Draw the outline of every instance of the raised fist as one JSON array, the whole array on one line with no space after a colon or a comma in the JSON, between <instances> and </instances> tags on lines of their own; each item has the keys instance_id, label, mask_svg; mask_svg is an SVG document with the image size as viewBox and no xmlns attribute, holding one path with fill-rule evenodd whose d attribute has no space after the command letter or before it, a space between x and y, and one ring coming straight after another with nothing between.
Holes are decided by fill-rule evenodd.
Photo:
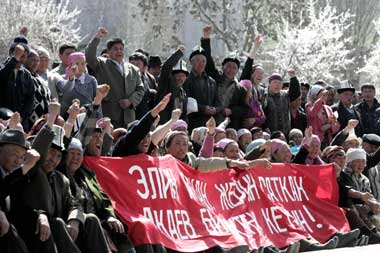
<instances>
[{"instance_id":1,"label":"raised fist","mask_svg":"<svg viewBox=\"0 0 380 253\"><path fill-rule=\"evenodd\" d=\"M108 35L108 31L105 29L107 28L101 27L98 29L98 31L95 37L99 39L106 37Z\"/></svg>"},{"instance_id":2,"label":"raised fist","mask_svg":"<svg viewBox=\"0 0 380 253\"><path fill-rule=\"evenodd\" d=\"M204 27L203 30L203 38L210 38L210 36L213 31L213 29L211 25L208 25Z\"/></svg>"}]
</instances>

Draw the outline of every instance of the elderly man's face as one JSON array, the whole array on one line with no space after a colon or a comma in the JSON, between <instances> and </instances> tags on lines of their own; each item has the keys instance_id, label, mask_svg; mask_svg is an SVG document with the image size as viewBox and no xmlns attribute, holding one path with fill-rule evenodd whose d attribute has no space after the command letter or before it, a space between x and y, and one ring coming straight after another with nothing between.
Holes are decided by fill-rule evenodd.
<instances>
[{"instance_id":1,"label":"elderly man's face","mask_svg":"<svg viewBox=\"0 0 380 253\"><path fill-rule=\"evenodd\" d=\"M45 161L43 165L43 168L46 173L52 172L58 166L61 161L62 157L62 151L59 150L55 148L51 147L52 148L49 148Z\"/></svg>"},{"instance_id":2,"label":"elderly man's face","mask_svg":"<svg viewBox=\"0 0 380 253\"><path fill-rule=\"evenodd\" d=\"M192 70L198 74L202 74L205 70L206 65L207 61L206 57L203 55L198 54L198 55L193 56L191 60L192 68Z\"/></svg>"},{"instance_id":3,"label":"elderly man's face","mask_svg":"<svg viewBox=\"0 0 380 253\"><path fill-rule=\"evenodd\" d=\"M0 166L6 171L10 172L17 168L21 166L24 162L26 151L25 149L17 145L11 144L5 144L0 147Z\"/></svg>"},{"instance_id":4,"label":"elderly man's face","mask_svg":"<svg viewBox=\"0 0 380 253\"><path fill-rule=\"evenodd\" d=\"M44 73L48 70L49 66L50 59L46 56L40 56L40 63L38 68L38 72L40 73Z\"/></svg>"},{"instance_id":5,"label":"elderly man's face","mask_svg":"<svg viewBox=\"0 0 380 253\"><path fill-rule=\"evenodd\" d=\"M29 56L25 64L26 68L32 73L35 73L39 67L40 63L40 59L38 55L34 54L29 54Z\"/></svg>"}]
</instances>

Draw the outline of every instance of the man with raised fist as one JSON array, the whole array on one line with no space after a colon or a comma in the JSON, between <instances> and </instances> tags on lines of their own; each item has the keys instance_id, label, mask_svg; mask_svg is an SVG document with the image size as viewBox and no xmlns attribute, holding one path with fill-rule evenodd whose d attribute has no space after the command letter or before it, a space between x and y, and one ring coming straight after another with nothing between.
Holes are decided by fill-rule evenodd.
<instances>
[{"instance_id":1,"label":"man with raised fist","mask_svg":"<svg viewBox=\"0 0 380 253\"><path fill-rule=\"evenodd\" d=\"M132 122L135 118L135 109L140 103L144 95L145 90L140 75L138 68L124 61L124 41L119 38L110 39L107 43L107 52L110 58L96 57L96 51L101 39L107 36L108 32L105 28L100 28L94 38L86 48L86 57L89 67L95 71L98 83L106 83L110 85L110 91L107 97L102 102L102 108L104 116L111 118L113 124L116 128L123 127L127 127L128 123Z\"/></svg>"}]
</instances>

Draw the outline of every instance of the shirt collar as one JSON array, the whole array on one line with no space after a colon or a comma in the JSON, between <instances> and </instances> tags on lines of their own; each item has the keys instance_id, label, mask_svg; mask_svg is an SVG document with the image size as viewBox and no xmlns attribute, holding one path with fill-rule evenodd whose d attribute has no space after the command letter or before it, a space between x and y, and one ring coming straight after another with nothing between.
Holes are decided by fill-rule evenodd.
<instances>
[{"instance_id":1,"label":"shirt collar","mask_svg":"<svg viewBox=\"0 0 380 253\"><path fill-rule=\"evenodd\" d=\"M83 72L82 74L78 79L82 85L83 84L85 83L85 75Z\"/></svg>"}]
</instances>

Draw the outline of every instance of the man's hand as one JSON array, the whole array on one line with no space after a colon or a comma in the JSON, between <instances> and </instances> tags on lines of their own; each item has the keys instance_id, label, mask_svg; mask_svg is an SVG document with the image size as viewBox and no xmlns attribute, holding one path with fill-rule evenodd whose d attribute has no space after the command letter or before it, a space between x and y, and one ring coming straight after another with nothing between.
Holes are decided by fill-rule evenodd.
<instances>
[{"instance_id":1,"label":"man's hand","mask_svg":"<svg viewBox=\"0 0 380 253\"><path fill-rule=\"evenodd\" d=\"M9 130L10 129L17 129L19 123L20 124L21 122L21 117L19 113L17 112L16 112L10 117L8 125Z\"/></svg>"},{"instance_id":2,"label":"man's hand","mask_svg":"<svg viewBox=\"0 0 380 253\"><path fill-rule=\"evenodd\" d=\"M263 40L262 36L259 34L257 35L256 36L254 42L254 48L256 48L256 50L260 48L262 44Z\"/></svg>"},{"instance_id":3,"label":"man's hand","mask_svg":"<svg viewBox=\"0 0 380 253\"><path fill-rule=\"evenodd\" d=\"M40 158L40 156L39 152L34 149L31 149L26 152L24 163L22 167L22 169L23 175L27 174L30 170L30 169L34 167L37 162Z\"/></svg>"},{"instance_id":4,"label":"man's hand","mask_svg":"<svg viewBox=\"0 0 380 253\"><path fill-rule=\"evenodd\" d=\"M257 159L249 162L249 168L254 166L258 166L265 169L269 169L268 170L272 168L271 163L268 159L262 158L261 159Z\"/></svg>"},{"instance_id":5,"label":"man's hand","mask_svg":"<svg viewBox=\"0 0 380 253\"><path fill-rule=\"evenodd\" d=\"M73 101L72 105L69 108L67 112L68 112L69 116L68 115L68 119L67 121L72 123L75 122L76 119L78 114L80 113L80 103L76 102L78 101Z\"/></svg>"},{"instance_id":6,"label":"man's hand","mask_svg":"<svg viewBox=\"0 0 380 253\"><path fill-rule=\"evenodd\" d=\"M206 123L206 126L208 130L208 134L213 135L215 133L216 127L216 122L214 118L215 117L211 117Z\"/></svg>"},{"instance_id":7,"label":"man's hand","mask_svg":"<svg viewBox=\"0 0 380 253\"><path fill-rule=\"evenodd\" d=\"M186 49L184 45L180 45L178 49L183 53L185 53Z\"/></svg>"},{"instance_id":8,"label":"man's hand","mask_svg":"<svg viewBox=\"0 0 380 253\"><path fill-rule=\"evenodd\" d=\"M171 97L171 93L170 93L166 95L165 95L163 99L152 109L151 114L154 118L158 116L160 113L160 112L164 110L169 102Z\"/></svg>"},{"instance_id":9,"label":"man's hand","mask_svg":"<svg viewBox=\"0 0 380 253\"><path fill-rule=\"evenodd\" d=\"M227 108L224 108L224 115L227 117L231 115L232 113L231 109Z\"/></svg>"},{"instance_id":10,"label":"man's hand","mask_svg":"<svg viewBox=\"0 0 380 253\"><path fill-rule=\"evenodd\" d=\"M182 113L182 111L180 109L176 109L172 111L171 118L172 121L175 122L179 120Z\"/></svg>"},{"instance_id":11,"label":"man's hand","mask_svg":"<svg viewBox=\"0 0 380 253\"><path fill-rule=\"evenodd\" d=\"M76 241L78 237L79 233L79 221L75 220L70 220L68 223L67 227L71 237L74 240L72 241Z\"/></svg>"},{"instance_id":12,"label":"man's hand","mask_svg":"<svg viewBox=\"0 0 380 253\"><path fill-rule=\"evenodd\" d=\"M216 109L215 107L207 106L205 108L205 114L211 116L215 115L216 113Z\"/></svg>"},{"instance_id":13,"label":"man's hand","mask_svg":"<svg viewBox=\"0 0 380 253\"><path fill-rule=\"evenodd\" d=\"M14 56L17 61L20 61L24 54L25 54L25 50L23 46L21 45L16 45L14 53Z\"/></svg>"},{"instance_id":14,"label":"man's hand","mask_svg":"<svg viewBox=\"0 0 380 253\"><path fill-rule=\"evenodd\" d=\"M359 124L359 120L351 119L350 119L347 124L348 125L344 128L344 132L347 134L349 133L354 129L355 129L358 124Z\"/></svg>"},{"instance_id":15,"label":"man's hand","mask_svg":"<svg viewBox=\"0 0 380 253\"><path fill-rule=\"evenodd\" d=\"M366 202L372 199L374 199L374 197L371 193L367 192L361 192L361 197L360 197L363 202Z\"/></svg>"},{"instance_id":16,"label":"man's hand","mask_svg":"<svg viewBox=\"0 0 380 253\"><path fill-rule=\"evenodd\" d=\"M128 100L130 99L122 99L120 100L119 101L119 106L124 110L130 108L130 107L132 103Z\"/></svg>"},{"instance_id":17,"label":"man's hand","mask_svg":"<svg viewBox=\"0 0 380 253\"><path fill-rule=\"evenodd\" d=\"M213 31L213 27L210 25L208 25L204 27L203 30L203 35L202 37L206 39L209 39Z\"/></svg>"},{"instance_id":18,"label":"man's hand","mask_svg":"<svg viewBox=\"0 0 380 253\"><path fill-rule=\"evenodd\" d=\"M49 239L51 232L50 227L47 216L44 214L40 214L37 221L35 234L38 235L39 233L39 236L40 240L44 242L45 241Z\"/></svg>"},{"instance_id":19,"label":"man's hand","mask_svg":"<svg viewBox=\"0 0 380 253\"><path fill-rule=\"evenodd\" d=\"M107 224L111 227L111 229L115 230L118 233L123 233L125 232L123 224L117 219L113 217L109 217L107 220Z\"/></svg>"},{"instance_id":20,"label":"man's hand","mask_svg":"<svg viewBox=\"0 0 380 253\"><path fill-rule=\"evenodd\" d=\"M96 89L96 95L94 99L94 104L96 105L100 105L102 101L108 94L110 90L110 86L107 84L100 84L102 85L98 85Z\"/></svg>"},{"instance_id":21,"label":"man's hand","mask_svg":"<svg viewBox=\"0 0 380 253\"><path fill-rule=\"evenodd\" d=\"M0 237L2 237L6 234L8 233L10 226L9 222L8 221L4 212L0 210Z\"/></svg>"},{"instance_id":22,"label":"man's hand","mask_svg":"<svg viewBox=\"0 0 380 253\"><path fill-rule=\"evenodd\" d=\"M28 28L25 26L23 26L20 30L19 32L21 36L22 35L26 37L27 37L28 33Z\"/></svg>"},{"instance_id":23,"label":"man's hand","mask_svg":"<svg viewBox=\"0 0 380 253\"><path fill-rule=\"evenodd\" d=\"M293 68L289 68L287 71L290 78L292 78L296 76L296 73L294 69Z\"/></svg>"},{"instance_id":24,"label":"man's hand","mask_svg":"<svg viewBox=\"0 0 380 253\"><path fill-rule=\"evenodd\" d=\"M100 39L106 37L108 34L108 32L106 28L102 27L101 26L98 30L98 31L95 37L98 39Z\"/></svg>"},{"instance_id":25,"label":"man's hand","mask_svg":"<svg viewBox=\"0 0 380 253\"><path fill-rule=\"evenodd\" d=\"M55 99L53 100L49 103L48 110L49 114L56 117L57 116L61 113L60 112L61 107L60 103Z\"/></svg>"}]
</instances>

